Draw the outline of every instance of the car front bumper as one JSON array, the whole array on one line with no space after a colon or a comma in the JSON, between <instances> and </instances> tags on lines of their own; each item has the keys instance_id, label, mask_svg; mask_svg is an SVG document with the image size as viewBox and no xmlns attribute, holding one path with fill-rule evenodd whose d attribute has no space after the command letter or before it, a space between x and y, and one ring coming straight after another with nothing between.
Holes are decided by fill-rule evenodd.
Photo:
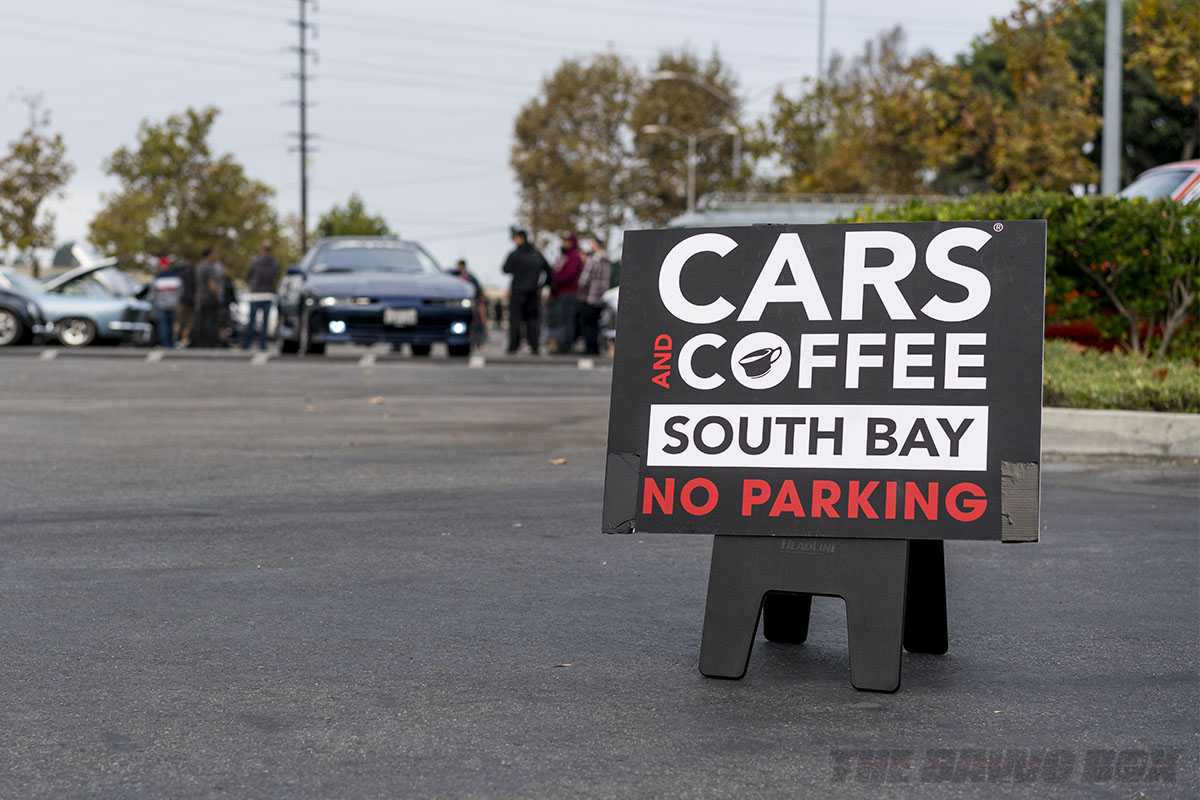
<instances>
[{"instance_id":1,"label":"car front bumper","mask_svg":"<svg viewBox=\"0 0 1200 800\"><path fill-rule=\"evenodd\" d=\"M441 343L460 345L469 343L473 316L472 310L452 307L418 307L416 324L400 326L385 325L383 321L383 306L336 306L322 308L311 313L309 333L311 341L329 343L378 344L428 344ZM404 308L404 306L387 306L391 308Z\"/></svg>"},{"instance_id":2,"label":"car front bumper","mask_svg":"<svg viewBox=\"0 0 1200 800\"><path fill-rule=\"evenodd\" d=\"M143 321L117 320L108 323L108 331L110 336L136 342L146 342L152 337L153 327L151 323Z\"/></svg>"}]
</instances>

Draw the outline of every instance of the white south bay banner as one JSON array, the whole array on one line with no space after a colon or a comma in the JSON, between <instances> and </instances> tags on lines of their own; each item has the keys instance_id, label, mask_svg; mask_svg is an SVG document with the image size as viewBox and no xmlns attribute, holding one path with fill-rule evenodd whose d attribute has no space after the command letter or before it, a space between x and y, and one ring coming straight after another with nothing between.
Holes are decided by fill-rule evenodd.
<instances>
[{"instance_id":1,"label":"white south bay banner","mask_svg":"<svg viewBox=\"0 0 1200 800\"><path fill-rule=\"evenodd\" d=\"M647 466L706 467L794 468L987 471L988 406L934 405L690 404L651 404L647 458Z\"/></svg>"}]
</instances>

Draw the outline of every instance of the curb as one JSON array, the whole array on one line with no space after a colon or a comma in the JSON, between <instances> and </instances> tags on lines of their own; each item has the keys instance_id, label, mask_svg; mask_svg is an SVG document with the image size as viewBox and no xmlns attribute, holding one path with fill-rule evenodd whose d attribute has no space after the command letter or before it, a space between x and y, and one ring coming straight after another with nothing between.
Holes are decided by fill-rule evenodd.
<instances>
[{"instance_id":1,"label":"curb","mask_svg":"<svg viewBox=\"0 0 1200 800\"><path fill-rule=\"evenodd\" d=\"M1083 456L1128 456L1185 459L1200 459L1200 414L1113 410L1049 408L1043 408L1042 425L1042 455Z\"/></svg>"}]
</instances>

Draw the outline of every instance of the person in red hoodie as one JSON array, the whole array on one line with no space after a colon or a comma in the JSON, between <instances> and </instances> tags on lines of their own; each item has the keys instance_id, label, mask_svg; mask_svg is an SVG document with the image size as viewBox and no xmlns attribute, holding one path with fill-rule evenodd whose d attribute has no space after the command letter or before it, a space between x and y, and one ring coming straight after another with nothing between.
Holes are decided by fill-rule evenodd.
<instances>
[{"instance_id":1,"label":"person in red hoodie","mask_svg":"<svg viewBox=\"0 0 1200 800\"><path fill-rule=\"evenodd\" d=\"M575 233L568 233L563 239L561 254L552 271L551 285L550 315L553 322L551 333L551 351L561 354L573 352L577 334L577 323L578 305L577 296L579 280L585 263Z\"/></svg>"}]
</instances>

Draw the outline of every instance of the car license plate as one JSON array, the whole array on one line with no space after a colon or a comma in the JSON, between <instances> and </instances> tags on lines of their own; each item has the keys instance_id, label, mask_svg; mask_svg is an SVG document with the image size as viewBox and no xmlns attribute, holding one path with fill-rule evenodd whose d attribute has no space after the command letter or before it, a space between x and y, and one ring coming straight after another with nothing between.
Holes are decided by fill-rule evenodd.
<instances>
[{"instance_id":1,"label":"car license plate","mask_svg":"<svg viewBox=\"0 0 1200 800\"><path fill-rule=\"evenodd\" d=\"M385 325L399 327L407 327L416 326L418 319L418 311L414 308L390 308L383 311L383 321Z\"/></svg>"}]
</instances>

